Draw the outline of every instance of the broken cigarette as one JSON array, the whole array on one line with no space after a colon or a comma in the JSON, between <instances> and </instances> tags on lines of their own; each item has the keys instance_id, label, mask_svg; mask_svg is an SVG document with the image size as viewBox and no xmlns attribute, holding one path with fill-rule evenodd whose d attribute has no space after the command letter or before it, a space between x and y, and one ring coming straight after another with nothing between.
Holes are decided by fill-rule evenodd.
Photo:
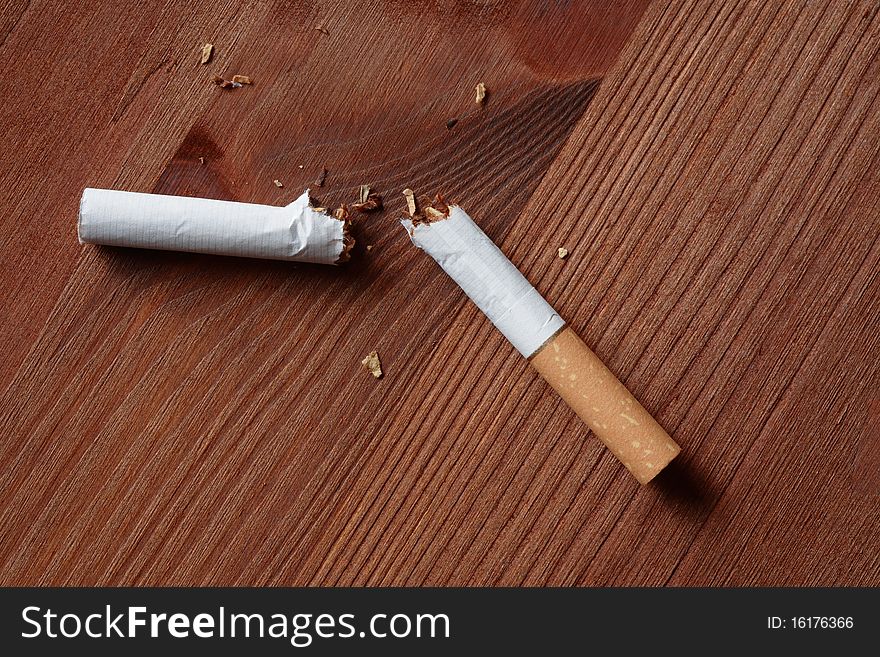
<instances>
[{"instance_id":1,"label":"broken cigarette","mask_svg":"<svg viewBox=\"0 0 880 657\"><path fill-rule=\"evenodd\" d=\"M80 243L177 251L328 264L339 264L347 260L354 242L349 233L349 223L319 211L310 205L308 189L293 202L283 207L196 198L149 194L88 188L84 190L80 204L78 234Z\"/></svg>"},{"instance_id":2,"label":"broken cigarette","mask_svg":"<svg viewBox=\"0 0 880 657\"><path fill-rule=\"evenodd\" d=\"M533 366L635 477L642 484L648 483L679 453L680 448L666 432L562 319L498 248L459 206L444 206L434 214L401 219L413 243L433 257L502 333Z\"/></svg>"}]
</instances>

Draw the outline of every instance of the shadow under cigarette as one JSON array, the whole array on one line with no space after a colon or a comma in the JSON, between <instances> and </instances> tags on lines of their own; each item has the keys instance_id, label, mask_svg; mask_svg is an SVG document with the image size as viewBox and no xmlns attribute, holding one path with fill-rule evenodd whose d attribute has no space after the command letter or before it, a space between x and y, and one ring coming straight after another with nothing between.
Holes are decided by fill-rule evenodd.
<instances>
[{"instance_id":1,"label":"shadow under cigarette","mask_svg":"<svg viewBox=\"0 0 880 657\"><path fill-rule=\"evenodd\" d=\"M689 514L701 517L710 512L716 503L720 493L708 479L688 461L682 458L674 459L653 481L662 498L687 510Z\"/></svg>"},{"instance_id":2,"label":"shadow under cigarette","mask_svg":"<svg viewBox=\"0 0 880 657\"><path fill-rule=\"evenodd\" d=\"M162 276L172 276L197 272L207 279L214 280L243 277L255 278L261 275L271 275L281 280L292 276L305 282L315 279L327 284L333 281L349 278L352 274L362 275L371 273L360 263L353 260L338 266L323 264L196 253L98 245L88 245L94 248L108 267L109 271L124 275L147 272L162 272Z\"/></svg>"}]
</instances>

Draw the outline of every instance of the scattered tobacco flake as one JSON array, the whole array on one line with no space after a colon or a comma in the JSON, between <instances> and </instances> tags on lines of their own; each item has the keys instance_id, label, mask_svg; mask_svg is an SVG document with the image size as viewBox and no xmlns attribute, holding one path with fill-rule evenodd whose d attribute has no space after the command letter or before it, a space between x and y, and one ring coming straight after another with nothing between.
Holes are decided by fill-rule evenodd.
<instances>
[{"instance_id":1,"label":"scattered tobacco flake","mask_svg":"<svg viewBox=\"0 0 880 657\"><path fill-rule=\"evenodd\" d=\"M374 245L370 244L371 245L366 245L366 251L371 252L374 247Z\"/></svg>"},{"instance_id":2,"label":"scattered tobacco flake","mask_svg":"<svg viewBox=\"0 0 880 657\"><path fill-rule=\"evenodd\" d=\"M481 106L484 105L487 93L487 88L483 82L479 82L475 88L475 103Z\"/></svg>"},{"instance_id":3,"label":"scattered tobacco flake","mask_svg":"<svg viewBox=\"0 0 880 657\"><path fill-rule=\"evenodd\" d=\"M280 180L276 179L272 181L276 187L281 188L283 187L283 183Z\"/></svg>"},{"instance_id":4,"label":"scattered tobacco flake","mask_svg":"<svg viewBox=\"0 0 880 657\"><path fill-rule=\"evenodd\" d=\"M381 378L383 374L381 367L381 363L377 351L372 351L361 361L362 365L377 379Z\"/></svg>"},{"instance_id":5,"label":"scattered tobacco flake","mask_svg":"<svg viewBox=\"0 0 880 657\"><path fill-rule=\"evenodd\" d=\"M356 211L366 213L368 212L379 211L383 209L383 201L381 195L371 191L363 202L359 202L352 204L352 209Z\"/></svg>"},{"instance_id":6,"label":"scattered tobacco flake","mask_svg":"<svg viewBox=\"0 0 880 657\"><path fill-rule=\"evenodd\" d=\"M347 206L344 204L338 208L334 211L333 216L337 219L343 221L348 220L350 214Z\"/></svg>"},{"instance_id":7,"label":"scattered tobacco flake","mask_svg":"<svg viewBox=\"0 0 880 657\"><path fill-rule=\"evenodd\" d=\"M225 89L233 89L242 87L242 84L233 80L227 80L222 77L218 75L214 75L212 78L213 83L217 84L220 88Z\"/></svg>"},{"instance_id":8,"label":"scattered tobacco flake","mask_svg":"<svg viewBox=\"0 0 880 657\"><path fill-rule=\"evenodd\" d=\"M241 85L253 85L252 79L248 76L244 75L237 75L232 76L232 82L237 83Z\"/></svg>"},{"instance_id":9,"label":"scattered tobacco flake","mask_svg":"<svg viewBox=\"0 0 880 657\"><path fill-rule=\"evenodd\" d=\"M325 27L322 24L314 28L317 32L318 31L327 36L331 35L330 34L329 30Z\"/></svg>"},{"instance_id":10,"label":"scattered tobacco flake","mask_svg":"<svg viewBox=\"0 0 880 657\"><path fill-rule=\"evenodd\" d=\"M214 47L212 43L207 43L202 46L201 52L200 63L203 65L209 63L213 55Z\"/></svg>"},{"instance_id":11,"label":"scattered tobacco flake","mask_svg":"<svg viewBox=\"0 0 880 657\"><path fill-rule=\"evenodd\" d=\"M322 168L320 173L314 182L315 187L322 187L326 179L328 172L327 168Z\"/></svg>"},{"instance_id":12,"label":"scattered tobacco flake","mask_svg":"<svg viewBox=\"0 0 880 657\"><path fill-rule=\"evenodd\" d=\"M447 215L432 206L429 206L424 209L424 214L431 219L444 219Z\"/></svg>"},{"instance_id":13,"label":"scattered tobacco flake","mask_svg":"<svg viewBox=\"0 0 880 657\"><path fill-rule=\"evenodd\" d=\"M564 247L559 247L558 250L557 254L560 259L564 259L569 255L569 251Z\"/></svg>"},{"instance_id":14,"label":"scattered tobacco flake","mask_svg":"<svg viewBox=\"0 0 880 657\"><path fill-rule=\"evenodd\" d=\"M365 203L370 194L370 185L360 185L359 190L359 203Z\"/></svg>"},{"instance_id":15,"label":"scattered tobacco flake","mask_svg":"<svg viewBox=\"0 0 880 657\"><path fill-rule=\"evenodd\" d=\"M300 164L302 165L298 165L299 170L300 169L303 169L304 167L304 165Z\"/></svg>"},{"instance_id":16,"label":"scattered tobacco flake","mask_svg":"<svg viewBox=\"0 0 880 657\"><path fill-rule=\"evenodd\" d=\"M408 211L411 217L416 215L417 211L417 206L413 190L406 188L402 192L406 199Z\"/></svg>"},{"instance_id":17,"label":"scattered tobacco flake","mask_svg":"<svg viewBox=\"0 0 880 657\"><path fill-rule=\"evenodd\" d=\"M205 157L203 156L199 156L198 159L200 164L203 165L205 164Z\"/></svg>"},{"instance_id":18,"label":"scattered tobacco flake","mask_svg":"<svg viewBox=\"0 0 880 657\"><path fill-rule=\"evenodd\" d=\"M325 213L327 209L326 207L316 206L318 207L312 207L312 211L320 213Z\"/></svg>"},{"instance_id":19,"label":"scattered tobacco flake","mask_svg":"<svg viewBox=\"0 0 880 657\"><path fill-rule=\"evenodd\" d=\"M447 130L451 130L458 123L458 119L456 118L451 118L446 121L446 128Z\"/></svg>"}]
</instances>

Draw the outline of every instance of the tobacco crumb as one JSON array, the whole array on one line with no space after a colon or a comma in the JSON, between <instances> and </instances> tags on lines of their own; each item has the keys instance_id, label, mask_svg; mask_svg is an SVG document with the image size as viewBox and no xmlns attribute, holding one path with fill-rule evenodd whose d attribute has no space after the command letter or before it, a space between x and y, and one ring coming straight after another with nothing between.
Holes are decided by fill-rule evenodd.
<instances>
[{"instance_id":1,"label":"tobacco crumb","mask_svg":"<svg viewBox=\"0 0 880 657\"><path fill-rule=\"evenodd\" d=\"M233 89L242 87L242 84L233 80L227 80L217 74L212 77L212 81L223 89Z\"/></svg>"},{"instance_id":2,"label":"tobacco crumb","mask_svg":"<svg viewBox=\"0 0 880 657\"><path fill-rule=\"evenodd\" d=\"M374 245L370 244L371 245L366 245L366 251L369 252L374 248Z\"/></svg>"},{"instance_id":3,"label":"tobacco crumb","mask_svg":"<svg viewBox=\"0 0 880 657\"><path fill-rule=\"evenodd\" d=\"M424 210L426 216L432 219L444 219L447 215L431 206L427 206Z\"/></svg>"},{"instance_id":4,"label":"tobacco crumb","mask_svg":"<svg viewBox=\"0 0 880 657\"><path fill-rule=\"evenodd\" d=\"M406 188L402 192L406 199L408 211L411 217L416 215L417 211L417 206L415 196L413 190Z\"/></svg>"},{"instance_id":5,"label":"tobacco crumb","mask_svg":"<svg viewBox=\"0 0 880 657\"><path fill-rule=\"evenodd\" d=\"M316 179L314 183L315 187L322 187L326 179L328 172L327 168L322 168L322 169L319 175Z\"/></svg>"},{"instance_id":6,"label":"tobacco crumb","mask_svg":"<svg viewBox=\"0 0 880 657\"><path fill-rule=\"evenodd\" d=\"M300 164L302 165L298 165L299 170L300 169L303 169L304 167L304 165Z\"/></svg>"},{"instance_id":7,"label":"tobacco crumb","mask_svg":"<svg viewBox=\"0 0 880 657\"><path fill-rule=\"evenodd\" d=\"M365 203L370 194L370 185L362 184L359 188L359 203Z\"/></svg>"},{"instance_id":8,"label":"tobacco crumb","mask_svg":"<svg viewBox=\"0 0 880 657\"><path fill-rule=\"evenodd\" d=\"M350 213L349 212L347 206L344 204L338 208L334 211L333 216L337 219L345 222L348 218Z\"/></svg>"},{"instance_id":9,"label":"tobacco crumb","mask_svg":"<svg viewBox=\"0 0 880 657\"><path fill-rule=\"evenodd\" d=\"M280 180L276 179L274 180L273 181L274 185L279 188L283 188L283 184Z\"/></svg>"},{"instance_id":10,"label":"tobacco crumb","mask_svg":"<svg viewBox=\"0 0 880 657\"><path fill-rule=\"evenodd\" d=\"M451 118L446 121L446 128L447 130L451 130L458 123L458 119L456 118Z\"/></svg>"},{"instance_id":11,"label":"tobacco crumb","mask_svg":"<svg viewBox=\"0 0 880 657\"><path fill-rule=\"evenodd\" d=\"M202 46L201 52L200 63L203 65L209 63L212 57L214 48L213 44L207 43Z\"/></svg>"},{"instance_id":12,"label":"tobacco crumb","mask_svg":"<svg viewBox=\"0 0 880 657\"><path fill-rule=\"evenodd\" d=\"M325 35L329 37L330 33L328 29L322 25L321 25L314 28L315 30L320 32Z\"/></svg>"},{"instance_id":13,"label":"tobacco crumb","mask_svg":"<svg viewBox=\"0 0 880 657\"><path fill-rule=\"evenodd\" d=\"M248 76L244 75L237 75L232 76L232 82L237 83L241 85L253 85L252 79Z\"/></svg>"},{"instance_id":14,"label":"tobacco crumb","mask_svg":"<svg viewBox=\"0 0 880 657\"><path fill-rule=\"evenodd\" d=\"M319 213L325 213L327 209L326 207L313 207L312 210Z\"/></svg>"},{"instance_id":15,"label":"tobacco crumb","mask_svg":"<svg viewBox=\"0 0 880 657\"><path fill-rule=\"evenodd\" d=\"M198 159L200 164L203 165L205 164L205 160L204 156L200 156Z\"/></svg>"},{"instance_id":16,"label":"tobacco crumb","mask_svg":"<svg viewBox=\"0 0 880 657\"><path fill-rule=\"evenodd\" d=\"M383 210L383 202L382 197L378 194L373 192L368 194L364 201L352 204L352 209L356 211L365 213L375 211Z\"/></svg>"},{"instance_id":17,"label":"tobacco crumb","mask_svg":"<svg viewBox=\"0 0 880 657\"><path fill-rule=\"evenodd\" d=\"M487 93L487 88L483 82L479 82L475 88L475 103L481 106L484 105Z\"/></svg>"},{"instance_id":18,"label":"tobacco crumb","mask_svg":"<svg viewBox=\"0 0 880 657\"><path fill-rule=\"evenodd\" d=\"M557 252L560 259L564 259L569 255L569 251L564 247L559 247Z\"/></svg>"},{"instance_id":19,"label":"tobacco crumb","mask_svg":"<svg viewBox=\"0 0 880 657\"><path fill-rule=\"evenodd\" d=\"M432 207L442 213L443 216L445 217L449 215L449 207L440 193L434 195L434 199L432 201Z\"/></svg>"},{"instance_id":20,"label":"tobacco crumb","mask_svg":"<svg viewBox=\"0 0 880 657\"><path fill-rule=\"evenodd\" d=\"M377 351L372 351L361 361L362 365L377 379L381 378L383 374L381 367L381 363Z\"/></svg>"}]
</instances>

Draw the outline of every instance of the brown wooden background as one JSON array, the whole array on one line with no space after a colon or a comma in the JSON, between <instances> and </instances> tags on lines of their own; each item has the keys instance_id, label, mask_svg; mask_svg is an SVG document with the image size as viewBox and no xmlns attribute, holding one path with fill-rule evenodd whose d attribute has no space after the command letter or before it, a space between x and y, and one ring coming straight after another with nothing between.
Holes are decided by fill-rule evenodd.
<instances>
[{"instance_id":1,"label":"brown wooden background","mask_svg":"<svg viewBox=\"0 0 880 657\"><path fill-rule=\"evenodd\" d=\"M471 1L98 3L11 0L0 7L4 145L0 152L2 250L0 410L0 584L879 584L880 573L878 348L880 344L880 4L862 2L639 2ZM684 453L652 486L640 487L397 226L406 185L425 195L440 191L461 202L682 445ZM330 170L321 200L347 202L366 181L385 194L388 210L360 222L354 263L341 269L77 245L74 226L79 195L86 185L282 204L291 201L323 168ZM209 83L213 74L249 74L256 85L227 93ZM378 382L361 369L360 359L376 348L387 375ZM483 79L492 93L483 111L473 105L472 86ZM198 65L199 48L209 40L218 50L209 66Z\"/></svg>"}]
</instances>

